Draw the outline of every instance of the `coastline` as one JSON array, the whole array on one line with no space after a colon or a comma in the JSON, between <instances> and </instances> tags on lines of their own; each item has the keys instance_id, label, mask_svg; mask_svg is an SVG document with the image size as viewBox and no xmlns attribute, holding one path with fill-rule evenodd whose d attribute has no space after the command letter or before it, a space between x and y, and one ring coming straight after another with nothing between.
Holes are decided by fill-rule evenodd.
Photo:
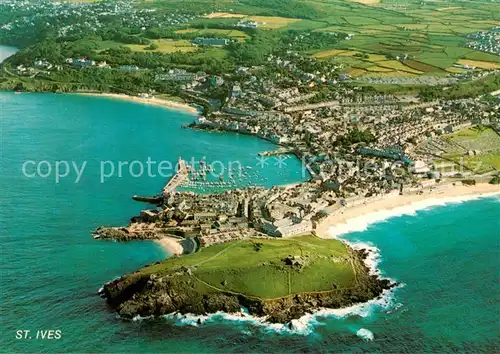
<instances>
[{"instance_id":1,"label":"coastline","mask_svg":"<svg viewBox=\"0 0 500 354\"><path fill-rule=\"evenodd\" d=\"M103 93L81 92L75 92L74 94L87 96L100 97L104 97L108 98L125 100L134 102L139 103L147 104L155 106L159 106L182 111L194 114L198 113L197 109L187 104L159 98L155 97L147 98L140 97L123 94L111 93Z\"/></svg>"},{"instance_id":2,"label":"coastline","mask_svg":"<svg viewBox=\"0 0 500 354\"><path fill-rule=\"evenodd\" d=\"M260 322L264 325L280 328L299 329L320 311L323 315L335 314L342 315L379 302L388 303L387 297L391 294L390 290L399 285L389 280L373 275L366 265L366 259L370 256L366 251L347 248L347 258L342 262L348 262L356 269L353 285L346 287L334 287L326 290L308 290L292 292L275 297L270 296L262 297L258 295L225 288L225 284L212 284L203 282L203 272L199 273L198 265L206 261L203 256L197 261L196 256L186 263L180 258L149 264L140 269L104 284L98 292L118 314L121 319L133 321L161 316L169 317L194 318L197 324L201 324L201 319L219 315ZM309 244L305 242L306 252L317 249L317 243ZM263 241L272 244L283 241L271 240ZM242 246L244 250L252 252L254 248ZM216 268L224 275L225 268ZM254 268L262 265L258 260ZM342 241L324 241L327 248L327 243Z\"/></svg>"},{"instance_id":3,"label":"coastline","mask_svg":"<svg viewBox=\"0 0 500 354\"><path fill-rule=\"evenodd\" d=\"M198 315L190 313L185 314L179 313L173 313L159 316L171 321L178 326L183 326L200 327L207 323L230 323L233 325L239 323L246 323L263 328L267 331L278 334L291 334L307 336L314 332L318 324L318 319L326 317L341 319L354 315L364 318L371 316L373 312L378 309L388 311L396 306L394 299L394 293L392 289L386 290L378 297L364 302L341 308L320 308L313 312L304 315L297 319L293 319L288 323L273 323L267 322L265 316L252 315L243 309L238 312L230 313L219 311L202 315ZM138 315L131 320L138 321L154 319L154 316L143 317Z\"/></svg>"},{"instance_id":4,"label":"coastline","mask_svg":"<svg viewBox=\"0 0 500 354\"><path fill-rule=\"evenodd\" d=\"M417 210L421 210L430 207L482 197L500 195L500 186L486 183L481 183L474 186L454 186L450 183L438 185L432 188L425 188L423 194L419 194L415 192L403 195L393 194L370 198L366 198L364 203L352 206L341 207L320 222L316 230L317 236L325 239L336 238L341 235L352 232L363 231L371 224L382 221L395 216L407 214L412 214Z\"/></svg>"}]
</instances>

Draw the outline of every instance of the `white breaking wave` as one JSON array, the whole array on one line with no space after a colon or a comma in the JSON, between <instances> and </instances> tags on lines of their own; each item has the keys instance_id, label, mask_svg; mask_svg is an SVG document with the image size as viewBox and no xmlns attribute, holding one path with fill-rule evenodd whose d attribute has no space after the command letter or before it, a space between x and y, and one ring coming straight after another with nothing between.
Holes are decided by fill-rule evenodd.
<instances>
[{"instance_id":1,"label":"white breaking wave","mask_svg":"<svg viewBox=\"0 0 500 354\"><path fill-rule=\"evenodd\" d=\"M372 341L374 338L374 336L372 332L364 328L360 328L356 333L357 336L367 341Z\"/></svg>"},{"instance_id":2,"label":"white breaking wave","mask_svg":"<svg viewBox=\"0 0 500 354\"><path fill-rule=\"evenodd\" d=\"M273 324L265 322L267 317L258 317L250 315L243 308L239 313L227 313L220 311L212 314L204 315L183 314L177 313L161 316L164 318L173 321L176 325L185 326L191 326L198 327L201 325L207 325L213 323L220 323L225 321L241 323L246 323L262 327L264 330L279 333L290 333L307 335L312 332L311 324L300 320L292 320L291 325L287 324Z\"/></svg>"},{"instance_id":3,"label":"white breaking wave","mask_svg":"<svg viewBox=\"0 0 500 354\"><path fill-rule=\"evenodd\" d=\"M393 208L395 209L377 211L361 216L352 218L343 223L333 226L328 229L328 233L336 237L353 232L359 232L367 230L370 225L384 221L394 217L405 215L416 215L417 211L433 207L451 204L461 203L482 198L495 197L500 195L494 192L480 195L471 195L442 198L432 198L412 203L409 205ZM500 197L494 199L500 201Z\"/></svg>"},{"instance_id":4,"label":"white breaking wave","mask_svg":"<svg viewBox=\"0 0 500 354\"><path fill-rule=\"evenodd\" d=\"M132 320L133 322L152 319L155 317L153 315L147 316L143 316L145 317L138 315L136 315L136 316L132 318ZM119 315L118 317L120 317Z\"/></svg>"},{"instance_id":5,"label":"white breaking wave","mask_svg":"<svg viewBox=\"0 0 500 354\"><path fill-rule=\"evenodd\" d=\"M380 252L378 248L369 243L359 242L350 242L344 239L341 240L348 244L352 249L359 250L363 249L367 252L367 256L364 260L365 264L369 270L369 274L374 275L380 275L380 271L378 265L381 259ZM391 278L390 281L395 282Z\"/></svg>"},{"instance_id":6,"label":"white breaking wave","mask_svg":"<svg viewBox=\"0 0 500 354\"><path fill-rule=\"evenodd\" d=\"M371 300L367 302L354 305L349 307L337 309L330 309L326 308L320 309L311 314L307 314L286 324L272 323L266 322L266 317L258 317L250 315L243 307L239 313L226 313L220 311L212 314L204 315L183 314L175 313L162 316L164 318L180 326L190 326L197 327L217 323L228 322L245 323L260 327L265 331L284 334L289 334L308 335L314 332L314 328L325 324L320 320L331 318L342 319L351 316L358 316L364 318L368 318L376 311L393 312L403 306L399 303L395 304L392 290L385 290L380 297ZM134 321L138 320L151 319L153 316L145 317L135 316Z\"/></svg>"}]
</instances>

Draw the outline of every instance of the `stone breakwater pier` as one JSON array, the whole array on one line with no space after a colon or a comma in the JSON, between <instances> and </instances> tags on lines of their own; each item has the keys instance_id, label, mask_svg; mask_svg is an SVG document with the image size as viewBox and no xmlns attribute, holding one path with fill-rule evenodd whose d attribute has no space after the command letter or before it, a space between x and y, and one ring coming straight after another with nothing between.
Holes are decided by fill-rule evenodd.
<instances>
[{"instance_id":1,"label":"stone breakwater pier","mask_svg":"<svg viewBox=\"0 0 500 354\"><path fill-rule=\"evenodd\" d=\"M180 158L179 159L176 172L172 177L167 183L163 189L161 195L152 196L146 196L134 195L132 198L137 201L159 205L163 202L164 198L171 193L175 192L176 188L183 184L187 180L189 176L189 170L187 165L185 161Z\"/></svg>"},{"instance_id":2,"label":"stone breakwater pier","mask_svg":"<svg viewBox=\"0 0 500 354\"><path fill-rule=\"evenodd\" d=\"M169 181L165 186L163 189L162 194L164 196L166 196L175 191L177 187L181 185L183 183L188 179L188 169L187 165L185 161L179 158L178 165L178 167L176 173Z\"/></svg>"}]
</instances>

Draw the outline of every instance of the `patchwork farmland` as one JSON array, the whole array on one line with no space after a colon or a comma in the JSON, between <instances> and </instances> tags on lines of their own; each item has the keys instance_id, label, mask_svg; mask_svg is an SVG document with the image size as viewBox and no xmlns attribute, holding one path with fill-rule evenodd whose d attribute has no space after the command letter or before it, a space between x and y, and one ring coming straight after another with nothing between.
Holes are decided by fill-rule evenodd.
<instances>
[{"instance_id":1,"label":"patchwork farmland","mask_svg":"<svg viewBox=\"0 0 500 354\"><path fill-rule=\"evenodd\" d=\"M303 0L297 2L311 10L311 15L292 17L293 11L275 8L269 3L259 0L229 1L221 7L220 11L206 14L202 23L207 27L235 24L239 21L254 21L260 30L320 32L339 32L350 34L348 38L316 50L306 52L321 61L330 61L339 65L351 76L382 77L394 77L422 75L438 77L464 73L472 69L492 70L500 68L500 57L494 54L481 52L465 46L468 41L467 35L498 26L500 15L495 4L481 3L480 7L473 1L454 1L442 2L438 1L386 0ZM225 33L221 31L221 35L241 41L248 39L245 34ZM203 30L195 30L201 35L214 31L210 28ZM265 13L270 15L254 15L258 13Z\"/></svg>"}]
</instances>

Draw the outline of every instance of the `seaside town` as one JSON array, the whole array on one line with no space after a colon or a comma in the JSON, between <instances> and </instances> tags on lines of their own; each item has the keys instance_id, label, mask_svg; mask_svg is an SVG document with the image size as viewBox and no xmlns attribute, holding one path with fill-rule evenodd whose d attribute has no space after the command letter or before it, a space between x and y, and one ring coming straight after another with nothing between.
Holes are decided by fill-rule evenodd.
<instances>
[{"instance_id":1,"label":"seaside town","mask_svg":"<svg viewBox=\"0 0 500 354\"><path fill-rule=\"evenodd\" d=\"M499 0L1 0L0 5L0 96L2 135L2 186L4 252L5 346L9 352L60 352L78 350L97 352L340 352L431 352L500 352L494 297L498 278L500 191L500 53Z\"/></svg>"},{"instance_id":2,"label":"seaside town","mask_svg":"<svg viewBox=\"0 0 500 354\"><path fill-rule=\"evenodd\" d=\"M242 166L226 175L216 173L207 160L189 164L181 158L177 173L158 196L136 198L156 204L157 208L144 210L127 228L98 228L95 238L129 238L194 237L197 247L186 247L192 251L199 247L252 236L286 237L313 232L322 220L349 207L383 196L416 193L447 183L475 183L475 179L498 181L497 154L500 130L500 90L483 91L498 82L499 70L494 67L485 69L458 61L446 75L410 75L354 77L343 63L305 54L308 50L319 49L327 44L356 40L356 34L342 31L317 32L313 31L291 32L280 38L281 45L271 44L272 50L254 53L260 60L236 59L244 55L239 48L249 36L264 35L254 31L269 25L264 19L219 12L186 11L179 8L161 12L157 8L137 7L127 1L100 2L91 4L47 1L7 1L0 5L5 10L20 14L36 12L33 16L17 16L0 28L0 36L11 36L18 32L32 34L33 29L52 31L56 38L53 51L27 51L2 67L5 81L14 92L23 90L91 93L110 92L147 101L177 99L176 104L197 107L199 114L187 128L252 135L276 144L276 150L260 152L260 166ZM272 160L283 161L289 158L297 158L303 166L305 182L269 189L248 181ZM498 55L498 27L466 36L470 41L463 46ZM426 85L420 93L380 92L367 85ZM475 131L479 138L470 144L453 140L452 135L465 130ZM235 59L226 65L207 55L229 51ZM403 51L386 56L402 65L413 58ZM190 53L205 53L203 60L185 65ZM482 94L462 95L471 87L481 87ZM157 52L164 43L175 46L162 54ZM84 37L75 41L75 47L66 47L69 39ZM211 21L233 19L223 25ZM352 56L365 59L370 56L359 53ZM128 27L127 33L118 31L119 26Z\"/></svg>"},{"instance_id":3,"label":"seaside town","mask_svg":"<svg viewBox=\"0 0 500 354\"><path fill-rule=\"evenodd\" d=\"M183 70L174 70L162 75L161 79L181 82L184 97L204 107L203 111L188 128L231 132L256 136L276 144L277 149L260 153L264 169L267 159L294 156L301 161L309 180L303 183L268 189L256 187L234 189L220 193L194 193L230 184L221 174L215 182L208 181L207 176L214 173L207 160L190 165L180 159L177 173L165 187L161 196L141 199L159 204L157 209L143 210L128 228L98 228L95 238L158 238L169 235L175 238L194 237L197 245L188 249L253 237L286 237L314 232L322 220L345 209L386 196L420 193L447 183L472 184L478 179L498 182L498 171L494 168L478 171L479 166L448 158L448 152L459 149L466 158L484 155L498 148L500 129L500 104L498 100L467 99L424 101L411 95L369 94L357 92L356 88L338 85L334 95L325 99L316 99L319 93L312 89L318 84L337 84L336 80L319 73L305 73L299 70L292 59L271 56L267 59L270 67L288 67L292 76L261 76L262 67L239 67L235 72L217 77L210 77L203 73L191 74ZM467 129L486 129L493 134L492 144L482 150L464 147L445 138L450 134ZM231 91L224 102L211 100L206 94L222 85ZM252 166L242 166L229 178L244 177ZM178 191L177 187L194 187L194 191Z\"/></svg>"}]
</instances>

